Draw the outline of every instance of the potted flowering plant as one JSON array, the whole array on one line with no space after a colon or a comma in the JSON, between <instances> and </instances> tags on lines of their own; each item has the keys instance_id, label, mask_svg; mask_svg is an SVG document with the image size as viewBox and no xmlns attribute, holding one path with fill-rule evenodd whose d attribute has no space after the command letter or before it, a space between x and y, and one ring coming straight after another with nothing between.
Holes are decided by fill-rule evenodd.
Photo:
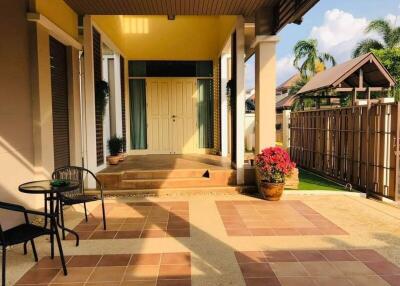
<instances>
[{"instance_id":1,"label":"potted flowering plant","mask_svg":"<svg viewBox=\"0 0 400 286\"><path fill-rule=\"evenodd\" d=\"M275 201L279 200L282 195L284 189L285 181L285 177L291 174L291 173L295 167L295 163L291 161L288 153L283 149L279 147L272 147L264 149L261 153L256 156L256 161L257 175L259 182L259 190L260 192L266 200Z\"/></svg>"}]
</instances>

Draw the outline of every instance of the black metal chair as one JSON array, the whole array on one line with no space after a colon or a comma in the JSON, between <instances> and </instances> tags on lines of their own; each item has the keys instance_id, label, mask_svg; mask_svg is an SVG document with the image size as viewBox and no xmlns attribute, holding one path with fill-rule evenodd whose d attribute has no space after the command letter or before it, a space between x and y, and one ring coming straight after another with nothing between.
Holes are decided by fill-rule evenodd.
<instances>
[{"instance_id":1,"label":"black metal chair","mask_svg":"<svg viewBox=\"0 0 400 286\"><path fill-rule=\"evenodd\" d=\"M101 183L95 175L89 170L82 167L72 166L64 166L66 167L57 168L53 173L51 178L56 179L71 180L79 182L79 187L75 190L67 192L60 194L60 208L61 224L64 228L64 216L63 209L65 205L69 206L77 204L84 204L85 219L87 223L88 218L86 204L87 203L96 201L101 200L102 207L103 225L104 230L106 230L106 222L104 202L103 192L103 188ZM95 180L100 190L100 195L91 195L85 194L84 183L84 178L87 176L92 176ZM65 232L63 229L62 234L65 240Z\"/></svg>"},{"instance_id":2,"label":"black metal chair","mask_svg":"<svg viewBox=\"0 0 400 286\"><path fill-rule=\"evenodd\" d=\"M2 229L0 224L0 244L2 247L2 285L5 286L6 284L6 247L14 245L24 243L24 254L28 254L27 253L26 243L30 242L32 247L34 258L37 263L38 258L34 241L35 238L45 235L51 235L52 233L56 235L62 263L63 268L66 275L66 268L61 243L59 239L58 233L56 234L54 230L32 224L29 221L28 214L40 216L53 220L55 226L55 218L46 213L31 210L27 210L22 206L14 204L4 202L0 202L0 209L23 213L25 219L25 223L19 225L4 231ZM53 248L53 244L51 247Z\"/></svg>"}]
</instances>

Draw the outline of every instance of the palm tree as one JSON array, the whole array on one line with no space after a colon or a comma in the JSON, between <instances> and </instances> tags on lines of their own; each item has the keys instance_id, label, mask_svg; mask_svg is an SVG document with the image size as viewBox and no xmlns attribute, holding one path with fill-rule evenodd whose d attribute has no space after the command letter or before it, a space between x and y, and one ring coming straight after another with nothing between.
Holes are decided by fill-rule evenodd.
<instances>
[{"instance_id":1,"label":"palm tree","mask_svg":"<svg viewBox=\"0 0 400 286\"><path fill-rule=\"evenodd\" d=\"M370 22L366 29L366 33L372 32L376 32L382 37L381 41L373 39L366 39L360 42L357 46L353 52L353 56L354 58L366 53L370 52L374 49L376 50L387 49L391 49L400 46L400 27L395 27L387 20L379 19Z\"/></svg>"},{"instance_id":2,"label":"palm tree","mask_svg":"<svg viewBox=\"0 0 400 286\"><path fill-rule=\"evenodd\" d=\"M321 69L326 69L327 64L336 65L336 62L333 56L327 53L323 53L319 52L318 47L318 43L316 39L311 39L307 40L302 40L297 43L294 48L294 53L295 57L293 65L299 70L303 77L309 77L315 75L319 70L322 64L323 68Z\"/></svg>"}]
</instances>

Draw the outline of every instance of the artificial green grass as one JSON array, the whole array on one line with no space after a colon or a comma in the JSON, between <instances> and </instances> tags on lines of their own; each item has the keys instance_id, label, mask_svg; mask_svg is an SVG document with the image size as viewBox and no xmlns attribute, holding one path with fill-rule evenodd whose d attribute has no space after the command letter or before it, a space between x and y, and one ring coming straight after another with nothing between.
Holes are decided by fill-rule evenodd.
<instances>
[{"instance_id":1,"label":"artificial green grass","mask_svg":"<svg viewBox=\"0 0 400 286\"><path fill-rule=\"evenodd\" d=\"M342 186L332 181L326 179L311 172L299 168L299 183L298 190L318 190L339 191L345 191L346 189Z\"/></svg>"}]
</instances>

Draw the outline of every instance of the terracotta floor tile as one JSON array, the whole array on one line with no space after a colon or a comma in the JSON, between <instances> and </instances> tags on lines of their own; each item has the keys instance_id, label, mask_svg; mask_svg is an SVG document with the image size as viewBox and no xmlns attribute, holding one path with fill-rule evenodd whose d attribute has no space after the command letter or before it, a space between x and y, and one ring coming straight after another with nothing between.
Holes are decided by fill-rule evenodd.
<instances>
[{"instance_id":1,"label":"terracotta floor tile","mask_svg":"<svg viewBox=\"0 0 400 286\"><path fill-rule=\"evenodd\" d=\"M300 235L300 232L295 228L273 228L273 230L277 236L282 235L284 236L287 235L291 236Z\"/></svg>"},{"instance_id":2,"label":"terracotta floor tile","mask_svg":"<svg viewBox=\"0 0 400 286\"><path fill-rule=\"evenodd\" d=\"M235 252L236 259L239 264L248 263L263 263L267 262L267 259L266 259L264 254L260 251L249 251L247 252Z\"/></svg>"},{"instance_id":3,"label":"terracotta floor tile","mask_svg":"<svg viewBox=\"0 0 400 286\"><path fill-rule=\"evenodd\" d=\"M370 268L372 270L379 275L400 275L400 268L394 264L388 261L378 261L374 262L364 262L366 266Z\"/></svg>"},{"instance_id":4,"label":"terracotta floor tile","mask_svg":"<svg viewBox=\"0 0 400 286\"><path fill-rule=\"evenodd\" d=\"M319 261L317 262L302 262L302 264L305 269L310 276L335 276L333 277L343 276L342 271L341 273L338 269L328 262L324 261Z\"/></svg>"},{"instance_id":5,"label":"terracotta floor tile","mask_svg":"<svg viewBox=\"0 0 400 286\"><path fill-rule=\"evenodd\" d=\"M354 261L355 259L348 251L344 250L321 250L320 253L329 261Z\"/></svg>"},{"instance_id":6,"label":"terracotta floor tile","mask_svg":"<svg viewBox=\"0 0 400 286\"><path fill-rule=\"evenodd\" d=\"M292 253L298 260L299 261L324 261L326 260L324 256L318 251L312 250L300 250L296 251L292 251Z\"/></svg>"},{"instance_id":7,"label":"terracotta floor tile","mask_svg":"<svg viewBox=\"0 0 400 286\"><path fill-rule=\"evenodd\" d=\"M91 224L81 223L73 229L76 231L90 231L88 232L94 231L97 227L98 229L98 225L95 224Z\"/></svg>"},{"instance_id":8,"label":"terracotta floor tile","mask_svg":"<svg viewBox=\"0 0 400 286\"><path fill-rule=\"evenodd\" d=\"M394 286L400 286L400 275L385 275L380 277L385 280L389 285Z\"/></svg>"},{"instance_id":9,"label":"terracotta floor tile","mask_svg":"<svg viewBox=\"0 0 400 286\"><path fill-rule=\"evenodd\" d=\"M318 286L354 286L347 278L339 277L319 276L321 277L313 277L314 284Z\"/></svg>"},{"instance_id":10,"label":"terracotta floor tile","mask_svg":"<svg viewBox=\"0 0 400 286\"><path fill-rule=\"evenodd\" d=\"M80 240L85 240L89 239L89 238L92 234L94 232L82 231L77 231ZM71 233L67 233L66 236L66 240L76 240L76 237L72 234Z\"/></svg>"},{"instance_id":11,"label":"terracotta floor tile","mask_svg":"<svg viewBox=\"0 0 400 286\"><path fill-rule=\"evenodd\" d=\"M264 278L245 278L245 280L246 286L279 286L281 285L279 281L276 277L268 277Z\"/></svg>"},{"instance_id":12,"label":"terracotta floor tile","mask_svg":"<svg viewBox=\"0 0 400 286\"><path fill-rule=\"evenodd\" d=\"M337 262L331 262L332 264L346 276L369 275L375 275L375 272L367 267L364 263L357 261L339 261Z\"/></svg>"},{"instance_id":13,"label":"terracotta floor tile","mask_svg":"<svg viewBox=\"0 0 400 286\"><path fill-rule=\"evenodd\" d=\"M377 261L384 261L385 259L385 258L374 250L368 249L356 249L354 250L349 250L349 253L354 256L357 260L364 261L372 262Z\"/></svg>"},{"instance_id":14,"label":"terracotta floor tile","mask_svg":"<svg viewBox=\"0 0 400 286\"><path fill-rule=\"evenodd\" d=\"M122 280L126 267L116 266L112 267L96 267L94 271L89 278L88 282L118 282Z\"/></svg>"},{"instance_id":15,"label":"terracotta floor tile","mask_svg":"<svg viewBox=\"0 0 400 286\"><path fill-rule=\"evenodd\" d=\"M80 256L75 256L70 259L67 265L67 267L95 267L98 263L100 260L102 256L100 255L84 255Z\"/></svg>"},{"instance_id":16,"label":"terracotta floor tile","mask_svg":"<svg viewBox=\"0 0 400 286\"><path fill-rule=\"evenodd\" d=\"M143 231L118 231L115 237L115 239L130 239L139 238L142 232Z\"/></svg>"},{"instance_id":17,"label":"terracotta floor tile","mask_svg":"<svg viewBox=\"0 0 400 286\"><path fill-rule=\"evenodd\" d=\"M250 231L247 229L226 229L227 234L231 236L250 236L252 235Z\"/></svg>"},{"instance_id":18,"label":"terracotta floor tile","mask_svg":"<svg viewBox=\"0 0 400 286\"><path fill-rule=\"evenodd\" d=\"M293 254L289 251L265 251L264 254L268 262L296 262L297 260Z\"/></svg>"},{"instance_id":19,"label":"terracotta floor tile","mask_svg":"<svg viewBox=\"0 0 400 286\"><path fill-rule=\"evenodd\" d=\"M103 255L98 264L98 266L127 266L129 263L131 256L132 255L126 254L116 254L114 255Z\"/></svg>"},{"instance_id":20,"label":"terracotta floor tile","mask_svg":"<svg viewBox=\"0 0 400 286\"><path fill-rule=\"evenodd\" d=\"M157 279L157 277L159 273L159 268L161 268L157 265L134 265L132 266L128 266L124 277L123 280L146 280L148 279L153 280Z\"/></svg>"},{"instance_id":21,"label":"terracotta floor tile","mask_svg":"<svg viewBox=\"0 0 400 286\"><path fill-rule=\"evenodd\" d=\"M383 279L379 276L367 276L361 275L363 276L352 276L348 277L348 280L355 286L386 286L390 285Z\"/></svg>"},{"instance_id":22,"label":"terracotta floor tile","mask_svg":"<svg viewBox=\"0 0 400 286\"><path fill-rule=\"evenodd\" d=\"M159 238L166 237L166 231L162 230L143 230L143 232L141 234L140 238Z\"/></svg>"},{"instance_id":23,"label":"terracotta floor tile","mask_svg":"<svg viewBox=\"0 0 400 286\"><path fill-rule=\"evenodd\" d=\"M118 231L94 231L89 238L90 239L112 239L116 236L117 232Z\"/></svg>"},{"instance_id":24,"label":"terracotta floor tile","mask_svg":"<svg viewBox=\"0 0 400 286\"><path fill-rule=\"evenodd\" d=\"M188 228L184 229L169 229L165 232L167 232L167 236L172 237L190 237L190 229Z\"/></svg>"},{"instance_id":25,"label":"terracotta floor tile","mask_svg":"<svg viewBox=\"0 0 400 286\"><path fill-rule=\"evenodd\" d=\"M48 268L59 269L62 267L61 260L59 256L55 256L54 259L50 259L52 258L48 256L42 258L35 264L33 268ZM70 256L64 256L65 262L67 263L71 258Z\"/></svg>"},{"instance_id":26,"label":"terracotta floor tile","mask_svg":"<svg viewBox=\"0 0 400 286\"><path fill-rule=\"evenodd\" d=\"M301 263L297 262L271 262L269 264L276 276L308 276L308 275Z\"/></svg>"},{"instance_id":27,"label":"terracotta floor tile","mask_svg":"<svg viewBox=\"0 0 400 286\"><path fill-rule=\"evenodd\" d=\"M160 268L159 275L159 279L190 279L191 275L191 266L189 265L161 265Z\"/></svg>"},{"instance_id":28,"label":"terracotta floor tile","mask_svg":"<svg viewBox=\"0 0 400 286\"><path fill-rule=\"evenodd\" d=\"M124 281L118 286L156 286L157 281L155 280L135 280L131 281Z\"/></svg>"},{"instance_id":29,"label":"terracotta floor tile","mask_svg":"<svg viewBox=\"0 0 400 286\"><path fill-rule=\"evenodd\" d=\"M159 279L157 282L156 286L191 286L191 280L187 279L171 280L172 279L165 280L167 279Z\"/></svg>"},{"instance_id":30,"label":"terracotta floor tile","mask_svg":"<svg viewBox=\"0 0 400 286\"><path fill-rule=\"evenodd\" d=\"M269 228L249 228L250 233L255 236L272 236L277 235L274 231L273 229Z\"/></svg>"},{"instance_id":31,"label":"terracotta floor tile","mask_svg":"<svg viewBox=\"0 0 400 286\"><path fill-rule=\"evenodd\" d=\"M159 265L161 260L161 254L134 254L131 259L129 265Z\"/></svg>"},{"instance_id":32,"label":"terracotta floor tile","mask_svg":"<svg viewBox=\"0 0 400 286\"><path fill-rule=\"evenodd\" d=\"M94 269L93 267L69 267L68 270L68 274L66 277L63 272L60 271L57 275L53 280L52 283L71 283L82 282L86 282L88 278L91 274Z\"/></svg>"},{"instance_id":33,"label":"terracotta floor tile","mask_svg":"<svg viewBox=\"0 0 400 286\"><path fill-rule=\"evenodd\" d=\"M272 270L270 265L266 263L248 263L244 264L239 265L243 275L243 277L248 278L255 278L270 277L274 277L275 275L273 271Z\"/></svg>"},{"instance_id":34,"label":"terracotta floor tile","mask_svg":"<svg viewBox=\"0 0 400 286\"><path fill-rule=\"evenodd\" d=\"M278 277L278 279L282 286L314 286L315 284L312 278L308 277Z\"/></svg>"},{"instance_id":35,"label":"terracotta floor tile","mask_svg":"<svg viewBox=\"0 0 400 286\"><path fill-rule=\"evenodd\" d=\"M120 282L90 282L83 284L86 286L120 286ZM55 284L54 286L60 286L56 284ZM76 286L74 285L68 285L71 286Z\"/></svg>"},{"instance_id":36,"label":"terracotta floor tile","mask_svg":"<svg viewBox=\"0 0 400 286\"><path fill-rule=\"evenodd\" d=\"M132 231L136 230L134 231L142 230L144 225L145 224L137 223L125 223L121 226L120 231Z\"/></svg>"},{"instance_id":37,"label":"terracotta floor tile","mask_svg":"<svg viewBox=\"0 0 400 286\"><path fill-rule=\"evenodd\" d=\"M17 285L20 284L45 284L50 283L57 274L59 271L59 269L32 269L27 272L17 283Z\"/></svg>"},{"instance_id":38,"label":"terracotta floor tile","mask_svg":"<svg viewBox=\"0 0 400 286\"><path fill-rule=\"evenodd\" d=\"M186 265L191 263L191 257L190 253L165 253L161 255L161 265L169 264L173 264Z\"/></svg>"}]
</instances>

